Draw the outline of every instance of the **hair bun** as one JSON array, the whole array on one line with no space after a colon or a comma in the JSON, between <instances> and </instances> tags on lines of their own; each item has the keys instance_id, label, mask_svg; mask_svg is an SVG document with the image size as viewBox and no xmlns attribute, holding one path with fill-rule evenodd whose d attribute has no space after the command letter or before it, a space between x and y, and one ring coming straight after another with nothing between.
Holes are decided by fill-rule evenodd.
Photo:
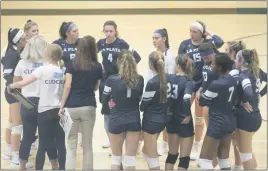
<instances>
[{"instance_id":1,"label":"hair bun","mask_svg":"<svg viewBox=\"0 0 268 171\"><path fill-rule=\"evenodd\" d=\"M27 19L27 23L32 22L32 20L30 18L28 21Z\"/></svg>"}]
</instances>

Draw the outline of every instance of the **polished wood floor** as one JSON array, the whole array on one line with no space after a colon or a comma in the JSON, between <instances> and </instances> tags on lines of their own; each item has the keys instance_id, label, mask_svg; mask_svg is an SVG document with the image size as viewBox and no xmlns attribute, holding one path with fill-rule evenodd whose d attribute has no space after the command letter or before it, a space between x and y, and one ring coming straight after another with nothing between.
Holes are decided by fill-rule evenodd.
<instances>
[{"instance_id":1,"label":"polished wood floor","mask_svg":"<svg viewBox=\"0 0 268 171\"><path fill-rule=\"evenodd\" d=\"M26 16L1 16L1 35L2 53L7 43L7 33L9 27L18 27L23 28L24 23L29 19L38 22L41 34L50 42L58 38L58 32L61 22L66 21L74 21L79 27L80 36L89 35L93 35L98 39L103 37L102 30L103 23L107 20L115 20L118 25L118 29L121 37L127 41L131 46L139 52L142 57L142 61L138 66L139 72L146 77L147 69L147 57L153 48L152 41L152 34L155 29L162 28L168 29L171 48L176 54L179 45L182 40L188 38L189 34L189 26L193 20L203 20L207 25L207 29L220 36L226 41L232 40L237 38L266 32L266 16L260 15L175 15L158 15L134 16L128 16ZM93 148L94 150L94 169L108 169L110 165L109 149L102 149L101 145L106 141L106 138L103 123L103 117L100 113L100 108L98 108L97 117L94 132ZM258 163L258 168L267 168L267 123L264 121L259 131L255 134L254 139L253 147ZM264 35L243 39L249 48L256 48L259 54L261 68L267 71L267 44L266 40L267 35ZM4 134L8 116L8 106L4 98L4 83L1 79L1 156L1 169L9 169L9 162L2 160L2 157L5 146ZM265 96L261 101L260 105L263 119L267 119L267 102ZM147 166L140 154L137 158L137 169L147 169ZM77 168L81 169L82 163L82 150L79 146L77 164ZM161 168L163 169L166 156L162 156L160 159ZM196 162L190 162L190 168L197 169ZM34 163L34 158L36 150L33 150L30 161ZM49 161L46 161L45 168L50 169ZM233 164L233 153L230 153Z\"/></svg>"}]
</instances>

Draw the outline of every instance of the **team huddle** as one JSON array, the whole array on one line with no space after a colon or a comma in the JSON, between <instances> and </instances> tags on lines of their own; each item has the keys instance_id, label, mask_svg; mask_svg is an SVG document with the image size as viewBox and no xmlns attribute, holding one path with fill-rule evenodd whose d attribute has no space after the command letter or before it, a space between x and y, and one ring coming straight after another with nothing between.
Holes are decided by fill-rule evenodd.
<instances>
[{"instance_id":1,"label":"team huddle","mask_svg":"<svg viewBox=\"0 0 268 171\"><path fill-rule=\"evenodd\" d=\"M59 30L60 38L50 44L40 35L37 23L29 20L25 25L24 31L17 29L10 29L8 35L8 46L5 56L1 60L3 67L3 75L6 82L5 96L9 106L9 119L6 131L6 141L7 145L4 155L4 159L11 160L11 168L24 170L32 166L28 161L30 154L31 147L38 142L38 149L35 160L35 170L43 170L46 154L47 154L53 170L76 169L76 154L79 134L82 134L83 162L83 169L94 169L94 161L92 145L93 130L96 118L97 101L94 93L99 90L99 97L101 112L104 116L105 127L111 148L111 169L136 169L136 154L141 153L150 170L160 170L158 157L163 151L167 153L165 165L165 170L173 170L177 161L176 169L185 170L189 168L190 159L197 160L197 165L202 169L214 169L218 167L223 170L228 170L232 168L229 156L232 142L235 155L235 169L257 169L257 163L252 150L252 141L254 133L261 127L262 119L259 107L260 98L267 94L267 87L261 88L262 83L267 81L267 74L260 69L258 56L255 49L247 49L242 41L227 42L225 53L218 50L224 43L221 37L209 32L203 22L199 21L193 22L190 27L190 38L181 42L176 56L171 51L169 45L169 37L166 29L159 29L153 32L153 44L156 49L143 59L149 62L148 74L145 79L137 70L141 57L126 41L118 37L117 24L113 21L104 22L103 31L106 37L97 41L91 36L79 37L77 25L72 22L63 22ZM33 109L28 109L15 98L14 89L19 90L23 96L37 106ZM60 124L60 120L65 118L67 111L73 122L71 129L67 137ZM157 140L163 132L163 144L157 147ZM204 124L208 128L203 139ZM195 111L192 113L191 106L195 102ZM98 53L102 58L102 62L98 63Z\"/></svg>"}]
</instances>

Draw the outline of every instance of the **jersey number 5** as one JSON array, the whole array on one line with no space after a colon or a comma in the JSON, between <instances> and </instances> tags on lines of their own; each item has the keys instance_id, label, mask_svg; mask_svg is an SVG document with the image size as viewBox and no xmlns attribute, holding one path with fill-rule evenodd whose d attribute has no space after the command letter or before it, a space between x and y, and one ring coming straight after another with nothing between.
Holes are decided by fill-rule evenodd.
<instances>
[{"instance_id":1,"label":"jersey number 5","mask_svg":"<svg viewBox=\"0 0 268 171\"><path fill-rule=\"evenodd\" d=\"M108 60L112 63L113 60L112 53L109 53L108 58Z\"/></svg>"},{"instance_id":2,"label":"jersey number 5","mask_svg":"<svg viewBox=\"0 0 268 171\"><path fill-rule=\"evenodd\" d=\"M228 102L231 102L233 93L234 91L234 86L233 86L229 88L230 95L229 96Z\"/></svg>"}]
</instances>

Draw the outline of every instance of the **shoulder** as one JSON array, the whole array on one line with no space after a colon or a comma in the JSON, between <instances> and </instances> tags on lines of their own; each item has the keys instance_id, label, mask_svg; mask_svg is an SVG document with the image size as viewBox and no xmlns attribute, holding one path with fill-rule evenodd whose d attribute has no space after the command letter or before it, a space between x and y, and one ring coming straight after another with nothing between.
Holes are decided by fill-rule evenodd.
<instances>
[{"instance_id":1,"label":"shoulder","mask_svg":"<svg viewBox=\"0 0 268 171\"><path fill-rule=\"evenodd\" d=\"M116 41L117 43L122 44L127 44L127 42L123 39L117 38Z\"/></svg>"},{"instance_id":2,"label":"shoulder","mask_svg":"<svg viewBox=\"0 0 268 171\"><path fill-rule=\"evenodd\" d=\"M99 39L97 43L99 46L101 43L105 43L106 39L104 37L103 39Z\"/></svg>"},{"instance_id":3,"label":"shoulder","mask_svg":"<svg viewBox=\"0 0 268 171\"><path fill-rule=\"evenodd\" d=\"M175 56L173 52L169 49L166 51L166 55L167 59L175 59Z\"/></svg>"},{"instance_id":4,"label":"shoulder","mask_svg":"<svg viewBox=\"0 0 268 171\"><path fill-rule=\"evenodd\" d=\"M186 45L190 43L191 43L191 39L186 39L182 41L181 44Z\"/></svg>"},{"instance_id":5,"label":"shoulder","mask_svg":"<svg viewBox=\"0 0 268 171\"><path fill-rule=\"evenodd\" d=\"M57 44L60 45L64 43L66 41L62 38L60 38L58 39L54 41L53 40L53 44Z\"/></svg>"},{"instance_id":6,"label":"shoulder","mask_svg":"<svg viewBox=\"0 0 268 171\"><path fill-rule=\"evenodd\" d=\"M110 75L107 79L107 81L110 81L108 82L112 81L116 81L120 80L120 78L119 74L112 74L114 75Z\"/></svg>"}]
</instances>

